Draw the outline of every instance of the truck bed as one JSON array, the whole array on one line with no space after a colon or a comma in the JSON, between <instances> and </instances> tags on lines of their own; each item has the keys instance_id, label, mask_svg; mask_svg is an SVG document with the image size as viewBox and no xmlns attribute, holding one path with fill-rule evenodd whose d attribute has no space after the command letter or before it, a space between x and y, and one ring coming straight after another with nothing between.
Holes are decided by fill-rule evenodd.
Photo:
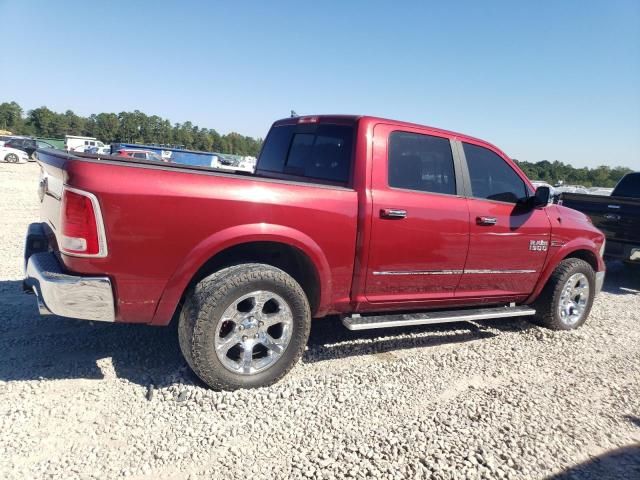
<instances>
[{"instance_id":1,"label":"truck bed","mask_svg":"<svg viewBox=\"0 0 640 480\"><path fill-rule=\"evenodd\" d=\"M118 298L116 321L125 318L130 322L165 324L169 322L182 293L191 279L187 272L207 262L213 244L218 252L241 237L248 242L264 242L264 252L268 252L268 239L277 239L305 253L323 267L321 274L331 279L330 286L316 302L314 314L327 314L328 305L348 304L353 272L358 201L355 189L267 178L257 175L225 173L210 168L176 164L160 164L144 160L84 154L72 155L44 150L38 152L38 161L42 169L41 193L43 222L47 225L55 245L63 185L92 192L99 198L110 254L104 258L88 258L60 255L61 263L70 271L88 275L110 272Z\"/></svg>"}]
</instances>

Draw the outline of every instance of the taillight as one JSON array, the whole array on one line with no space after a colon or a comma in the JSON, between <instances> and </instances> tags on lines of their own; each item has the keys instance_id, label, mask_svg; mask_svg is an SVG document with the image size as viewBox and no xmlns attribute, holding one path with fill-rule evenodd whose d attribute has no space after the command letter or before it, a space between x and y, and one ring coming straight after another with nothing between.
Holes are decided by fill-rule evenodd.
<instances>
[{"instance_id":1,"label":"taillight","mask_svg":"<svg viewBox=\"0 0 640 480\"><path fill-rule=\"evenodd\" d=\"M60 248L62 252L73 255L90 256L97 256L101 257L106 255L106 246L98 201L94 195L80 190L65 187L62 200Z\"/></svg>"}]
</instances>

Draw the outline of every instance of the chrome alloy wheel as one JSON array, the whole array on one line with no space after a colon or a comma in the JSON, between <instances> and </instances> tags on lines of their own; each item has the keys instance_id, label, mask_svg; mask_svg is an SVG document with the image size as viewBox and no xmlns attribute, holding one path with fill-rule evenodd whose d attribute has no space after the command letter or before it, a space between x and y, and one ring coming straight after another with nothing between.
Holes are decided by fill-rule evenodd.
<instances>
[{"instance_id":1,"label":"chrome alloy wheel","mask_svg":"<svg viewBox=\"0 0 640 480\"><path fill-rule=\"evenodd\" d=\"M582 273L574 273L567 281L562 291L558 308L559 315L562 322L569 326L573 325L580 321L585 312L589 301L590 289L589 283L587 277Z\"/></svg>"},{"instance_id":2,"label":"chrome alloy wheel","mask_svg":"<svg viewBox=\"0 0 640 480\"><path fill-rule=\"evenodd\" d=\"M217 326L214 345L217 357L225 367L232 372L247 375L255 374L266 369L272 365L281 357L291 340L293 325L293 317L290 307L284 299L275 293L263 290L259 290L244 295L233 301L231 305L225 310Z\"/></svg>"}]
</instances>

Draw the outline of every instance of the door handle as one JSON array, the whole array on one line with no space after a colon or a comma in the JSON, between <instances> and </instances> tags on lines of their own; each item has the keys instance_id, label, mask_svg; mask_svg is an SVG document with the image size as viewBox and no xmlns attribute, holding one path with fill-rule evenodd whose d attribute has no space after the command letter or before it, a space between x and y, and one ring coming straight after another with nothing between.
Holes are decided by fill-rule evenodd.
<instances>
[{"instance_id":1,"label":"door handle","mask_svg":"<svg viewBox=\"0 0 640 480\"><path fill-rule=\"evenodd\" d=\"M476 217L476 223L479 225L484 225L489 226L498 224L497 223L497 219L494 217L493 217L480 216Z\"/></svg>"},{"instance_id":2,"label":"door handle","mask_svg":"<svg viewBox=\"0 0 640 480\"><path fill-rule=\"evenodd\" d=\"M385 208L380 210L380 217L387 219L403 219L407 217L407 211L402 209L390 208Z\"/></svg>"}]
</instances>

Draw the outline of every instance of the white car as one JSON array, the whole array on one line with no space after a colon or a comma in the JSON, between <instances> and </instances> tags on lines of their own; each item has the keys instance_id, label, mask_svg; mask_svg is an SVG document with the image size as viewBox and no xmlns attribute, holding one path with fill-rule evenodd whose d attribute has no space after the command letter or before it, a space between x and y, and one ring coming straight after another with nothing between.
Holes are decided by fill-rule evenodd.
<instances>
[{"instance_id":1,"label":"white car","mask_svg":"<svg viewBox=\"0 0 640 480\"><path fill-rule=\"evenodd\" d=\"M13 148L1 146L0 149L0 162L15 163L25 163L29 161L29 157L27 153L23 151Z\"/></svg>"}]
</instances>

